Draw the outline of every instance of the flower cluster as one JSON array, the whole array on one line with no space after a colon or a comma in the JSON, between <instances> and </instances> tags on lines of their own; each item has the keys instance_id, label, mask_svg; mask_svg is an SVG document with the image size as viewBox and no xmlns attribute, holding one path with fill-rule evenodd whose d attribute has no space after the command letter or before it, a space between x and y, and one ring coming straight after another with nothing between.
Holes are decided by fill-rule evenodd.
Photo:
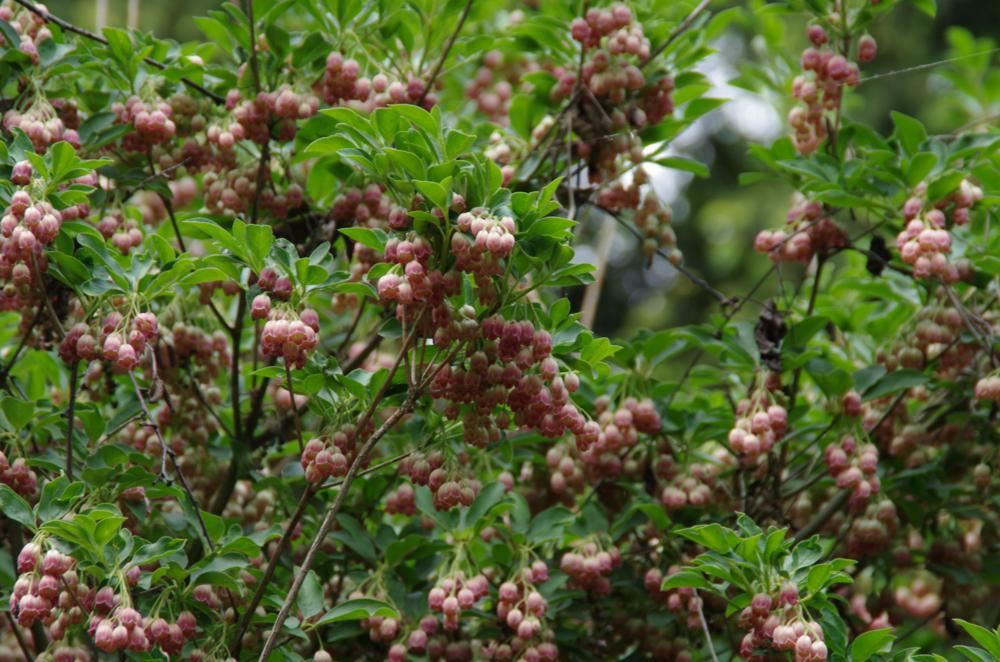
<instances>
[{"instance_id":1,"label":"flower cluster","mask_svg":"<svg viewBox=\"0 0 1000 662\"><path fill-rule=\"evenodd\" d=\"M727 437L733 451L741 455L744 462L751 466L755 464L759 457L768 453L776 441L783 436L787 428L787 412L783 406L776 404L770 404L770 396L762 390L749 399L741 400L737 406L737 421Z\"/></svg>"},{"instance_id":2,"label":"flower cluster","mask_svg":"<svg viewBox=\"0 0 1000 662\"><path fill-rule=\"evenodd\" d=\"M73 364L77 361L105 361L112 362L116 370L123 372L131 371L138 363L149 342L155 341L159 333L157 317L152 313L146 312L135 315L131 320L126 320L119 312L115 311L108 314L104 319L99 330L94 330L84 322L76 323L65 336L59 347L59 355L67 363Z\"/></svg>"},{"instance_id":3,"label":"flower cluster","mask_svg":"<svg viewBox=\"0 0 1000 662\"><path fill-rule=\"evenodd\" d=\"M866 502L870 496L879 492L880 484L877 472L879 456L878 449L872 444L859 446L853 436L845 435L840 442L827 445L824 454L830 475L836 478L837 487L852 490L851 503L856 505Z\"/></svg>"},{"instance_id":4,"label":"flower cluster","mask_svg":"<svg viewBox=\"0 0 1000 662\"><path fill-rule=\"evenodd\" d=\"M41 43L52 38L52 34L45 22L40 16L8 0L4 0L0 7L0 20L8 23L20 40L17 46L18 50L28 56L35 65L40 63L39 47ZM43 12L47 12L46 7L40 3L35 6ZM4 36L0 34L0 46L6 45Z\"/></svg>"},{"instance_id":5,"label":"flower cluster","mask_svg":"<svg viewBox=\"0 0 1000 662\"><path fill-rule=\"evenodd\" d=\"M926 184L919 185L912 196L903 205L903 217L906 224L895 240L902 261L912 266L914 277L922 279L936 276L946 283L953 283L967 274L965 266L949 262L947 256L952 250L952 238L946 227L949 217L953 225L963 225L968 223L970 210L983 196L981 188L964 179L957 190L925 211L926 203Z\"/></svg>"},{"instance_id":6,"label":"flower cluster","mask_svg":"<svg viewBox=\"0 0 1000 662\"><path fill-rule=\"evenodd\" d=\"M795 262L808 263L816 253L825 255L847 246L847 235L833 219L825 215L823 207L819 202L807 200L799 194L796 204L789 211L786 218L788 229L773 231L765 230L760 232L755 239L754 247L758 252L766 253L773 262Z\"/></svg>"},{"instance_id":7,"label":"flower cluster","mask_svg":"<svg viewBox=\"0 0 1000 662\"><path fill-rule=\"evenodd\" d=\"M49 549L42 556L42 546L35 542L29 542L20 551L17 557L17 569L19 576L12 591L9 604L10 611L20 626L29 627L36 621L49 622L54 618L53 610L58 604L62 588L61 577L73 567L74 559L54 549Z\"/></svg>"},{"instance_id":8,"label":"flower cluster","mask_svg":"<svg viewBox=\"0 0 1000 662\"><path fill-rule=\"evenodd\" d=\"M301 463L308 481L318 484L329 478L340 477L346 474L349 467L356 455L359 438L364 439L374 431L374 424L370 421L359 431L355 424L345 424L332 434L312 439L306 444L301 457Z\"/></svg>"},{"instance_id":9,"label":"flower cluster","mask_svg":"<svg viewBox=\"0 0 1000 662\"><path fill-rule=\"evenodd\" d=\"M837 110L841 105L844 86L853 87L858 84L860 77L857 65L848 61L846 57L824 46L828 43L827 33L820 25L810 25L806 33L813 45L804 50L801 57L802 74L794 79L792 90L793 96L805 105L797 106L790 111L788 119L793 131L793 142L797 150L804 155L813 154L827 135L827 112ZM865 48L863 55L874 57L874 53L870 45Z\"/></svg>"},{"instance_id":10,"label":"flower cluster","mask_svg":"<svg viewBox=\"0 0 1000 662\"><path fill-rule=\"evenodd\" d=\"M578 551L572 551L564 553L560 562L560 569L570 576L570 584L581 589L600 595L606 595L612 590L609 577L614 568L621 564L621 554L616 546L612 546L605 550L600 549L597 543L589 541L576 546Z\"/></svg>"},{"instance_id":11,"label":"flower cluster","mask_svg":"<svg viewBox=\"0 0 1000 662\"><path fill-rule=\"evenodd\" d=\"M462 610L470 610L489 593L489 582L484 575L477 575L467 579L460 573L452 577L447 577L441 580L428 592L427 603L430 610L443 615L444 629L455 632L459 627L459 621Z\"/></svg>"},{"instance_id":12,"label":"flower cluster","mask_svg":"<svg viewBox=\"0 0 1000 662\"><path fill-rule=\"evenodd\" d=\"M48 263L43 248L54 241L63 221L63 214L46 200L33 198L26 189L18 189L11 197L9 205L4 211L0 223L0 280L12 282L15 288L24 289L36 281L35 271L44 271Z\"/></svg>"},{"instance_id":13,"label":"flower cluster","mask_svg":"<svg viewBox=\"0 0 1000 662\"><path fill-rule=\"evenodd\" d=\"M27 465L25 458L16 458L12 464L6 455L0 449L0 484L9 486L15 493L32 501L37 494L38 488L37 474Z\"/></svg>"},{"instance_id":14,"label":"flower cluster","mask_svg":"<svg viewBox=\"0 0 1000 662\"><path fill-rule=\"evenodd\" d=\"M644 35L641 25L633 21L632 11L622 3L606 9L590 8L584 17L574 19L570 27L573 38L581 43L589 55L582 68L582 81L597 98L605 98L614 103L623 103L627 91L637 91L645 85L645 79L635 61L644 62L650 55L650 42ZM558 93L565 96L566 87L571 92L575 82L570 75L565 75L559 82ZM643 126L646 121L639 121L636 126Z\"/></svg>"},{"instance_id":15,"label":"flower cluster","mask_svg":"<svg viewBox=\"0 0 1000 662\"><path fill-rule=\"evenodd\" d=\"M174 137L176 130L175 124L171 118L173 111L169 103L159 98L147 101L133 95L123 103L117 102L112 105L112 111L117 117L119 123L132 126L134 130L123 139L123 147L129 151L144 152L153 146L168 142Z\"/></svg>"},{"instance_id":16,"label":"flower cluster","mask_svg":"<svg viewBox=\"0 0 1000 662\"><path fill-rule=\"evenodd\" d=\"M398 81L391 81L385 74L380 73L371 78L360 77L360 66L356 60L350 58L346 59L341 53L334 51L328 55L323 77L316 87L317 92L327 104L335 106L342 105L364 112L369 112L377 108L399 103L420 104L427 108L432 107L437 101L436 95L427 91L424 82L417 78L411 78L405 83Z\"/></svg>"}]
</instances>

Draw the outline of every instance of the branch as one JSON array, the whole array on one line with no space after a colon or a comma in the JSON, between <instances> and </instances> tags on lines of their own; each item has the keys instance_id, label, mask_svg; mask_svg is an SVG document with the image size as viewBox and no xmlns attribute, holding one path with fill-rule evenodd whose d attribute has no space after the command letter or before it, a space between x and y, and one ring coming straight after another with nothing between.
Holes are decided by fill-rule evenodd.
<instances>
[{"instance_id":1,"label":"branch","mask_svg":"<svg viewBox=\"0 0 1000 662\"><path fill-rule=\"evenodd\" d=\"M851 490L845 489L839 492L836 496L829 500L823 508L801 529L794 535L793 541L797 543L808 538L818 531L832 518L834 514L841 510L847 502L851 494Z\"/></svg>"},{"instance_id":2,"label":"branch","mask_svg":"<svg viewBox=\"0 0 1000 662\"><path fill-rule=\"evenodd\" d=\"M702 0L680 24L674 29L663 43L650 52L649 57L640 65L640 69L642 69L662 53L667 47L688 30L701 13L709 6L711 0Z\"/></svg>"},{"instance_id":3,"label":"branch","mask_svg":"<svg viewBox=\"0 0 1000 662\"><path fill-rule=\"evenodd\" d=\"M73 470L72 466L73 456L73 449L72 445L74 429L74 416L78 386L78 381L79 361L74 361L70 373L69 379L70 383L69 402L67 412L67 424L65 458L65 469L67 477L71 482L73 479Z\"/></svg>"},{"instance_id":4,"label":"branch","mask_svg":"<svg viewBox=\"0 0 1000 662\"><path fill-rule=\"evenodd\" d=\"M28 327L15 350L6 364L0 371L0 385L5 385L7 379L22 350L26 345L29 338L42 314L43 306L40 304Z\"/></svg>"},{"instance_id":5,"label":"branch","mask_svg":"<svg viewBox=\"0 0 1000 662\"><path fill-rule=\"evenodd\" d=\"M702 278L680 263L675 264L670 258L668 254L658 247L656 253L691 282L705 291L722 305L734 305L739 301L744 301L751 298L758 287L755 286L749 294L739 299L727 296L712 286ZM642 240L642 235L617 214L600 206L593 202L587 201L586 203L598 209L611 217L626 229L637 239Z\"/></svg>"},{"instance_id":6,"label":"branch","mask_svg":"<svg viewBox=\"0 0 1000 662\"><path fill-rule=\"evenodd\" d=\"M153 418L133 372L129 370L129 375L143 412L147 420L146 426L152 428L161 446L161 478L166 482L170 482L166 472L166 457L170 457L175 471L190 502L202 533L210 550L214 550L214 544L208 532L198 504L191 489L177 463L175 454L169 448L160 430L159 426Z\"/></svg>"},{"instance_id":7,"label":"branch","mask_svg":"<svg viewBox=\"0 0 1000 662\"><path fill-rule=\"evenodd\" d=\"M592 328L599 303L605 277L607 273L611 249L613 245L616 233L614 221L609 216L601 229L596 249L596 268L593 282L586 287L581 308L581 324L587 328Z\"/></svg>"},{"instance_id":8,"label":"branch","mask_svg":"<svg viewBox=\"0 0 1000 662\"><path fill-rule=\"evenodd\" d=\"M34 4L25 0L13 0L18 4L48 22L55 24L65 31L73 33L107 46L108 42L104 37L77 26L48 12L44 11ZM226 101L223 97L215 93L187 78L180 78L181 82L190 88L197 91L211 99L215 104L222 105ZM142 60L147 64L161 70L165 70L168 66L151 58L147 57Z\"/></svg>"},{"instance_id":9,"label":"branch","mask_svg":"<svg viewBox=\"0 0 1000 662\"><path fill-rule=\"evenodd\" d=\"M283 533L259 583L255 592L238 626L231 650L232 656L238 659L242 645L242 641L255 612L261 601L272 579L279 560L286 549L296 528L304 513L309 500L314 493L314 489L311 485L304 492Z\"/></svg>"},{"instance_id":10,"label":"branch","mask_svg":"<svg viewBox=\"0 0 1000 662\"><path fill-rule=\"evenodd\" d=\"M428 79L423 92L417 105L422 106L427 96L430 92L443 66L445 61L457 38L467 18L473 4L473 0L467 0L467 1L459 20L436 65Z\"/></svg>"},{"instance_id":11,"label":"branch","mask_svg":"<svg viewBox=\"0 0 1000 662\"><path fill-rule=\"evenodd\" d=\"M10 624L13 633L23 654L28 662L34 662L35 657L31 653L15 620L9 612L5 614L5 615Z\"/></svg>"}]
</instances>

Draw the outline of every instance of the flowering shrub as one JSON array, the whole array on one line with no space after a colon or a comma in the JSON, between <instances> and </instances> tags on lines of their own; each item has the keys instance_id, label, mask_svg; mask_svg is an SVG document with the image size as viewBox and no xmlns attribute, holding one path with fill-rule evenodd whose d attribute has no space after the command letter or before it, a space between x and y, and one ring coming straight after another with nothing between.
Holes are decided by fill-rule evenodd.
<instances>
[{"instance_id":1,"label":"flowering shrub","mask_svg":"<svg viewBox=\"0 0 1000 662\"><path fill-rule=\"evenodd\" d=\"M975 660L1000 659L996 620L998 410L1000 395L996 136L963 127L950 136L931 136L916 119L894 112L888 137L853 121L848 101L879 54L870 26L895 11L892 0L792 0L780 20L808 19L796 72L781 66L753 80L772 82L788 99L787 137L751 148L759 173L796 191L781 229L762 229L746 253L769 267L781 296L760 302L758 290L722 294L685 264L672 211L653 186L661 166L709 176L705 164L665 152L675 137L722 103L698 68L713 40L744 12L738 7L714 14L710 3L334 2L228 2L196 21L208 41L184 45L114 28L90 34L27 0L0 2L0 542L0 660L188 659L193 660L413 659L909 660L949 651ZM586 263L573 250L595 221L626 228L637 265L659 259L717 300L719 311L702 323L612 341L596 335L570 301L599 295L607 256ZM916 633L930 654L902 645Z\"/></svg>"}]
</instances>

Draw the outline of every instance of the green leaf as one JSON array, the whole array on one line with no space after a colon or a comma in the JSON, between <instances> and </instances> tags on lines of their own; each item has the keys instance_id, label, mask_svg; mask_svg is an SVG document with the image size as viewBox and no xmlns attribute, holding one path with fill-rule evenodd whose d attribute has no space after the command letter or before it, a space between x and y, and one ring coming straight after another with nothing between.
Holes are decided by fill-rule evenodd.
<instances>
[{"instance_id":1,"label":"green leaf","mask_svg":"<svg viewBox=\"0 0 1000 662\"><path fill-rule=\"evenodd\" d=\"M850 658L851 662L865 662L877 653L885 653L891 651L892 643L895 639L895 634L891 628L883 628L875 630L868 631L858 636L852 643L850 647Z\"/></svg>"},{"instance_id":2,"label":"green leaf","mask_svg":"<svg viewBox=\"0 0 1000 662\"><path fill-rule=\"evenodd\" d=\"M337 605L329 611L314 624L316 627L332 623L359 620L377 615L388 618L399 618L398 612L390 605L383 601L366 598L360 598L346 601Z\"/></svg>"},{"instance_id":3,"label":"green leaf","mask_svg":"<svg viewBox=\"0 0 1000 662\"><path fill-rule=\"evenodd\" d=\"M863 393L863 400L870 400L924 384L930 379L924 373L910 369L899 369L880 378Z\"/></svg>"},{"instance_id":4,"label":"green leaf","mask_svg":"<svg viewBox=\"0 0 1000 662\"><path fill-rule=\"evenodd\" d=\"M543 511L533 518L527 533L528 540L534 545L544 541L562 538L563 531L573 518L573 513L563 506L556 506Z\"/></svg>"},{"instance_id":5,"label":"green leaf","mask_svg":"<svg viewBox=\"0 0 1000 662\"><path fill-rule=\"evenodd\" d=\"M384 252L388 237L385 231L377 228L353 228L343 228L338 231L354 241L370 248L378 252Z\"/></svg>"},{"instance_id":6,"label":"green leaf","mask_svg":"<svg viewBox=\"0 0 1000 662\"><path fill-rule=\"evenodd\" d=\"M679 588L697 588L709 590L713 588L711 584L706 578L696 571L689 569L683 569L670 575L664 579L661 586L661 590L667 590Z\"/></svg>"},{"instance_id":7,"label":"green leaf","mask_svg":"<svg viewBox=\"0 0 1000 662\"><path fill-rule=\"evenodd\" d=\"M677 531L678 534L706 548L716 552L725 554L731 551L740 540L733 532L717 523L712 523L695 526Z\"/></svg>"},{"instance_id":8,"label":"green leaf","mask_svg":"<svg viewBox=\"0 0 1000 662\"><path fill-rule=\"evenodd\" d=\"M138 548L129 560L131 565L145 565L182 552L187 540L176 538L162 537L155 542L143 544Z\"/></svg>"},{"instance_id":9,"label":"green leaf","mask_svg":"<svg viewBox=\"0 0 1000 662\"><path fill-rule=\"evenodd\" d=\"M320 613L324 608L323 589L322 584L314 571L310 570L307 574L304 580L297 598L297 606L303 618L308 619Z\"/></svg>"},{"instance_id":10,"label":"green leaf","mask_svg":"<svg viewBox=\"0 0 1000 662\"><path fill-rule=\"evenodd\" d=\"M680 157L673 156L657 159L654 162L664 167L689 172L703 178L709 177L710 171L706 165L696 160Z\"/></svg>"},{"instance_id":11,"label":"green leaf","mask_svg":"<svg viewBox=\"0 0 1000 662\"><path fill-rule=\"evenodd\" d=\"M953 621L961 626L965 631L991 654L995 659L1000 660L1000 634L993 632L982 626L960 619L955 618Z\"/></svg>"},{"instance_id":12,"label":"green leaf","mask_svg":"<svg viewBox=\"0 0 1000 662\"><path fill-rule=\"evenodd\" d=\"M414 183L420 193L432 204L446 213L450 205L450 200L448 192L439 182L415 180Z\"/></svg>"},{"instance_id":13,"label":"green leaf","mask_svg":"<svg viewBox=\"0 0 1000 662\"><path fill-rule=\"evenodd\" d=\"M892 111L891 116L895 128L893 136L899 143L907 154L913 154L917 152L920 146L927 138L927 133L925 128L919 121L912 117L896 111Z\"/></svg>"},{"instance_id":14,"label":"green leaf","mask_svg":"<svg viewBox=\"0 0 1000 662\"><path fill-rule=\"evenodd\" d=\"M33 531L35 528L35 519L31 508L26 500L15 492L7 484L0 484L0 513L10 519L19 523Z\"/></svg>"},{"instance_id":15,"label":"green leaf","mask_svg":"<svg viewBox=\"0 0 1000 662\"><path fill-rule=\"evenodd\" d=\"M936 17L937 7L936 0L912 0L914 5L920 10L932 18Z\"/></svg>"},{"instance_id":16,"label":"green leaf","mask_svg":"<svg viewBox=\"0 0 1000 662\"><path fill-rule=\"evenodd\" d=\"M506 490L502 483L497 482L489 485L482 489L464 515L464 521L469 525L479 528L480 521L492 508L503 500Z\"/></svg>"},{"instance_id":17,"label":"green leaf","mask_svg":"<svg viewBox=\"0 0 1000 662\"><path fill-rule=\"evenodd\" d=\"M15 430L19 430L25 427L32 419L34 412L34 404L29 402L12 397L4 397L0 402L0 406L5 416Z\"/></svg>"}]
</instances>

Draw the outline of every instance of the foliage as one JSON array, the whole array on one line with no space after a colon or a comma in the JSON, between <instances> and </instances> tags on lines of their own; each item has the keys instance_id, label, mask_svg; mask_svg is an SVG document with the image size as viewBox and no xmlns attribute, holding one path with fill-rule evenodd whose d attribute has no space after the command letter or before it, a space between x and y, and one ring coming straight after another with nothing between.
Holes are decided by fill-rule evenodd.
<instances>
[{"instance_id":1,"label":"foliage","mask_svg":"<svg viewBox=\"0 0 1000 662\"><path fill-rule=\"evenodd\" d=\"M893 110L888 135L854 120L849 101L879 49L868 30L900 9L892 0L795 0L719 10L707 2L613 4L329 0L228 2L193 21L206 39L184 44L114 28L90 34L26 0L0 2L0 282L0 431L0 592L5 602L0 659L263 659L677 659L915 660L1000 658L991 588L997 581L996 445L1000 396L996 305L1000 244L994 205L1000 192L996 134L980 127L996 96L974 42L956 28L949 36L962 61L946 71L949 112L971 114L948 135L932 135L917 118ZM746 65L735 85L786 98L789 136L748 148L757 167L740 181L794 187L786 222L757 236L747 254L773 265L761 281L736 294L721 292L684 264L672 211L656 192L656 166L710 178L706 164L671 152L671 142L722 105L701 67L723 34L761 40L767 53ZM628 236L646 265L661 258L719 306L702 322L613 340L593 333L590 322L602 290L607 253L587 263L573 246L600 225ZM785 29L807 16L805 51L793 52ZM780 297L759 301L763 280L778 282ZM913 4L933 16L934 0Z\"/></svg>"}]
</instances>

